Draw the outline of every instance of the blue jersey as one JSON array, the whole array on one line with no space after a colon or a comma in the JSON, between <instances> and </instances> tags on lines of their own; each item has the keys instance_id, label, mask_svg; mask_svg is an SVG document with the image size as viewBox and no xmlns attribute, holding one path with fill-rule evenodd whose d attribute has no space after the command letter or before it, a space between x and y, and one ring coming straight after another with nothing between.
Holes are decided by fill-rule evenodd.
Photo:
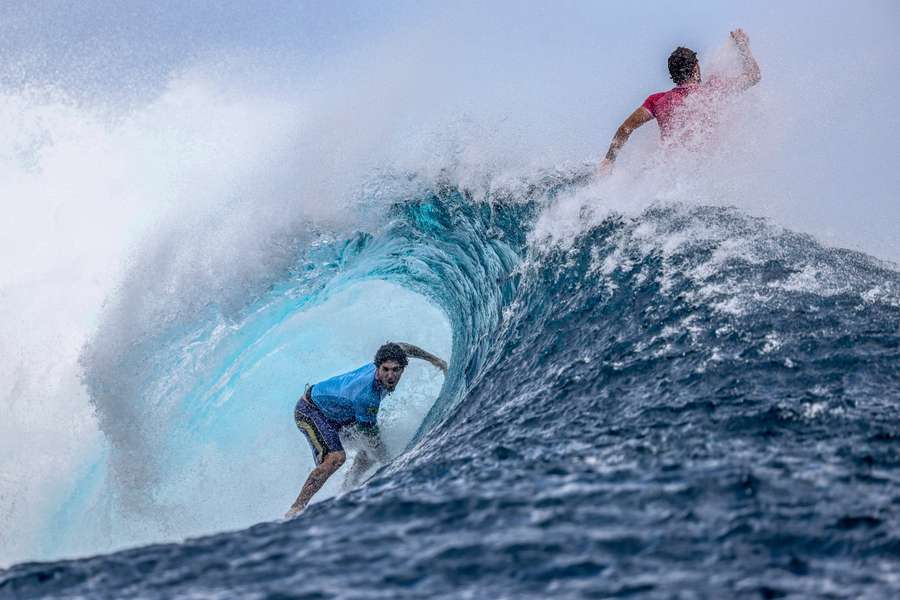
<instances>
[{"instance_id":1,"label":"blue jersey","mask_svg":"<svg viewBox=\"0 0 900 600\"><path fill-rule=\"evenodd\" d=\"M384 390L376 384L375 377L376 368L373 362L350 372L336 376L314 385L311 394L313 402L328 419L342 425L357 423L365 425L375 425L377 415Z\"/></svg>"}]
</instances>

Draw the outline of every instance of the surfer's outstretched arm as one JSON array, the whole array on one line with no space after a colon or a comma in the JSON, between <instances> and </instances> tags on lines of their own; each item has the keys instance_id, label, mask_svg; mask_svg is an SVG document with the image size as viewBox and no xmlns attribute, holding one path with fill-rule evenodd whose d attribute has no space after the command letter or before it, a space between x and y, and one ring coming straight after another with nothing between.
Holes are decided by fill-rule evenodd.
<instances>
[{"instance_id":1,"label":"surfer's outstretched arm","mask_svg":"<svg viewBox=\"0 0 900 600\"><path fill-rule=\"evenodd\" d=\"M737 48L742 60L742 72L740 76L732 80L732 87L737 91L743 91L757 84L761 79L761 70L752 53L749 46L749 37L742 29L738 28L730 33L731 36Z\"/></svg>"},{"instance_id":2,"label":"surfer's outstretched arm","mask_svg":"<svg viewBox=\"0 0 900 600\"><path fill-rule=\"evenodd\" d=\"M602 175L606 175L610 173L617 156L620 150L628 140L632 132L640 126L653 119L652 113L642 105L633 112L620 126L617 130L613 138L605 157L598 166L598 174Z\"/></svg>"},{"instance_id":3,"label":"surfer's outstretched arm","mask_svg":"<svg viewBox=\"0 0 900 600\"><path fill-rule=\"evenodd\" d=\"M418 347L411 344L400 342L396 342L408 357L416 358L425 360L441 370L446 374L448 367L446 362L438 357Z\"/></svg>"}]
</instances>

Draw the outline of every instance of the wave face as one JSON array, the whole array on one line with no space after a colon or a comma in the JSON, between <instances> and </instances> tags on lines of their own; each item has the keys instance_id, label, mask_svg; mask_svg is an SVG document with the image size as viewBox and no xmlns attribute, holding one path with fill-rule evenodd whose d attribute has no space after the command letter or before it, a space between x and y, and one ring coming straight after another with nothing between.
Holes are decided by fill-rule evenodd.
<instances>
[{"instance_id":1,"label":"wave face","mask_svg":"<svg viewBox=\"0 0 900 600\"><path fill-rule=\"evenodd\" d=\"M671 597L676 591L698 597L891 597L900 590L896 577L900 548L900 452L897 393L900 388L900 277L895 268L859 253L824 247L808 238L728 208L657 203L636 216L582 217L588 225L566 241L539 236L543 202L571 189L573 182L551 177L523 193L497 194L488 202L474 202L464 190L442 185L396 201L389 221L373 234L301 244L295 259L267 292L223 322L202 315L155 332L151 349L115 346L101 331L83 359L99 419L110 442L105 465L133 478L113 489L122 520L140 511L140 481L185 484L164 474L173 463L203 474L204 465L165 452L174 442L154 433L167 419L148 428L135 407L112 401L139 386L152 387L164 415L183 415L184 401L164 407L160 388L189 402L201 439L208 406L233 406L215 392L253 374L261 360L247 360L249 350L267 357L288 342L278 328L340 296L345 291L390 283L439 306L452 332L452 367L435 402L396 440L398 457L359 489L318 502L293 522L264 522L248 529L81 560L19 565L0 573L0 596L57 595L117 596L214 595L317 597L599 597L616 596ZM286 411L266 430L273 454L291 449L271 439L284 433L305 453ZM187 367L202 374L205 390L179 390L176 374ZM259 413L237 411L232 426L256 429ZM288 504L305 475L294 470L281 495ZM436 391L439 384L424 378L400 384ZM134 450L163 456L160 461L134 461ZM249 438L231 455L260 451ZM130 378L134 360L149 366Z\"/></svg>"}]
</instances>

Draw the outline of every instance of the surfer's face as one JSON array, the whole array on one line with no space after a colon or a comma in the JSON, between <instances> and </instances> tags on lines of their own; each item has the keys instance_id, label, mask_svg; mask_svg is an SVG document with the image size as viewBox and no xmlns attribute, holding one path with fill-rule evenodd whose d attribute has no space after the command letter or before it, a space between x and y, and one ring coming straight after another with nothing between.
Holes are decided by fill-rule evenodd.
<instances>
[{"instance_id":1,"label":"surfer's face","mask_svg":"<svg viewBox=\"0 0 900 600\"><path fill-rule=\"evenodd\" d=\"M389 392L393 392L401 377L404 369L397 361L390 360L386 360L379 365L376 372L376 380Z\"/></svg>"}]
</instances>

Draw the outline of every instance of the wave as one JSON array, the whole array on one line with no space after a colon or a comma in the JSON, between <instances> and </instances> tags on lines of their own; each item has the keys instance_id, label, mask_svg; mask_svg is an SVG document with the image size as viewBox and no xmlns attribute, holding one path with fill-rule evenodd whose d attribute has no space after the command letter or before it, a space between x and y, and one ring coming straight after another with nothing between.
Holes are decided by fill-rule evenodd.
<instances>
[{"instance_id":1,"label":"wave","mask_svg":"<svg viewBox=\"0 0 900 600\"><path fill-rule=\"evenodd\" d=\"M299 236L294 255L263 289L230 306L181 301L175 313L145 306L143 274L124 288L82 358L88 387L107 441L47 537L67 541L71 553L240 527L278 515L302 482L303 448L288 416L305 377L339 371L386 339L371 323L407 316L409 334L453 356L446 382L426 373L403 383L412 395L385 416L401 426L389 442L397 458L360 489L320 502L295 522L267 524L169 546L139 584L113 568L114 561L142 561L160 551L150 547L88 561L12 568L0 580L6 590L50 590L33 582L45 568L59 569L75 582L58 588L73 594L101 571L105 589L240 589L246 591L309 590L356 584L382 590L416 584L418 592L468 588L535 594L551 581L573 594L601 572L607 593L691 585L712 593L746 585L806 593L821 591L827 580L801 577L809 572L832 573L847 593L873 583L854 569L896 553L895 511L877 499L895 494L897 391L900 377L900 276L894 266L853 251L823 247L813 239L731 208L658 201L633 214L601 213L583 204L585 176L576 172L552 173L477 201L473 192L447 184L406 186L377 231L336 238L312 229ZM549 236L546 220L562 205L576 205L577 234L564 238ZM364 559L370 567L349 575L328 557ZM254 552L260 574L277 564L279 575L247 579L246 557ZM685 563L697 555L722 575L712 581ZM164 585L173 569L192 565L184 580ZM781 569L768 583L753 578L769 569ZM880 590L894 585L870 570ZM296 368L299 357L321 366Z\"/></svg>"}]
</instances>

